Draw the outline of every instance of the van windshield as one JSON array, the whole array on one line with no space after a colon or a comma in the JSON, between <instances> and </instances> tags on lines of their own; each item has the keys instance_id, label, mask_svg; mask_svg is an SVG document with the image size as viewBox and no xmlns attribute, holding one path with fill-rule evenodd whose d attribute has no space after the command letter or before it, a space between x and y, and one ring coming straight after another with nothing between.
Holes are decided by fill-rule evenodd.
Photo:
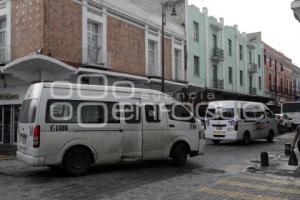
<instances>
[{"instance_id":1,"label":"van windshield","mask_svg":"<svg viewBox=\"0 0 300 200\"><path fill-rule=\"evenodd\" d=\"M284 103L286 104L282 104L282 113L291 113L300 112L300 103Z\"/></svg>"},{"instance_id":2,"label":"van windshield","mask_svg":"<svg viewBox=\"0 0 300 200\"><path fill-rule=\"evenodd\" d=\"M230 120L234 119L235 115L234 112L234 108L222 108L220 107L216 109L208 109L206 114L206 118L210 120Z\"/></svg>"},{"instance_id":3,"label":"van windshield","mask_svg":"<svg viewBox=\"0 0 300 200\"><path fill-rule=\"evenodd\" d=\"M19 122L22 123L34 123L36 119L37 101L37 99L27 99L29 100L24 100L22 105L19 117Z\"/></svg>"}]
</instances>

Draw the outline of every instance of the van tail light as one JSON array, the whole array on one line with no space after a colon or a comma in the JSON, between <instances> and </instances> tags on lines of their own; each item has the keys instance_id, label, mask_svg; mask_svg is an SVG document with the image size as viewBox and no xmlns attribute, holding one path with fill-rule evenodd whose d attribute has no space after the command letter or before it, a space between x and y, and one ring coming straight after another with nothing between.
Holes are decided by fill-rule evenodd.
<instances>
[{"instance_id":1,"label":"van tail light","mask_svg":"<svg viewBox=\"0 0 300 200\"><path fill-rule=\"evenodd\" d=\"M40 126L38 125L34 127L33 136L33 148L39 148L40 146Z\"/></svg>"},{"instance_id":2,"label":"van tail light","mask_svg":"<svg viewBox=\"0 0 300 200\"><path fill-rule=\"evenodd\" d=\"M238 131L239 126L239 122L237 120L234 125L234 130L237 131Z\"/></svg>"}]
</instances>

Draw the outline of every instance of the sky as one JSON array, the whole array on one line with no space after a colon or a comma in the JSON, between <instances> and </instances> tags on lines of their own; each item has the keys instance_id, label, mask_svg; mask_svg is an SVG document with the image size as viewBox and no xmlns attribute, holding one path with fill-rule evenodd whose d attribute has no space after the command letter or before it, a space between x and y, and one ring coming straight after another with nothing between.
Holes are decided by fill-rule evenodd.
<instances>
[{"instance_id":1,"label":"sky","mask_svg":"<svg viewBox=\"0 0 300 200\"><path fill-rule=\"evenodd\" d=\"M287 56L292 59L294 63L300 67L300 23L295 19L293 11L291 9L291 2L294 0L189 0L189 4L193 4L202 9L204 6L208 8L209 15L213 16L217 18L223 17L225 21L225 25L238 25L240 32L244 32L249 33L262 31L262 40L274 48L282 52Z\"/></svg>"}]
</instances>

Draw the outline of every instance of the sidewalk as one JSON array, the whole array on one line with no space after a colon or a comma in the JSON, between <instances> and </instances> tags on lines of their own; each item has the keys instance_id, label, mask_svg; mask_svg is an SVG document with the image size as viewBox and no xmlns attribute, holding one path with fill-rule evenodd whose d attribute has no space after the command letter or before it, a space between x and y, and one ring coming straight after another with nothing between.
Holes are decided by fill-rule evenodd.
<instances>
[{"instance_id":1,"label":"sidewalk","mask_svg":"<svg viewBox=\"0 0 300 200\"><path fill-rule=\"evenodd\" d=\"M288 144L291 143L294 134L290 133L290 134L282 135L277 139L281 140L281 143L282 147L279 148L281 149L274 149L274 151L270 152L268 152L269 156L269 162L270 166L268 167L261 167L260 159L259 157L255 160L251 161L254 165L248 168L249 173L250 172L261 173L281 176L299 178L300 176L300 166L289 166L288 163L290 157L285 155L284 152L285 147L284 144ZM298 158L300 165L300 153L297 148L296 150L295 148L295 152Z\"/></svg>"}]
</instances>

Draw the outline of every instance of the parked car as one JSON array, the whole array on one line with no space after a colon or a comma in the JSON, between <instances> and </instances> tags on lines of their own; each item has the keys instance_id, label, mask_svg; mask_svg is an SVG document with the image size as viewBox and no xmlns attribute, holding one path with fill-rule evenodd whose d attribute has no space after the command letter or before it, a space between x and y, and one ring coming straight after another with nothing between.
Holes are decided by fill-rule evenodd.
<instances>
[{"instance_id":1,"label":"parked car","mask_svg":"<svg viewBox=\"0 0 300 200\"><path fill-rule=\"evenodd\" d=\"M237 101L217 101L209 103L206 115L206 123L205 138L212 140L216 145L222 141L242 141L245 145L249 144L251 140L260 139L265 139L269 142L273 142L273 138L277 135L277 124L275 116L269 108L265 104L253 102Z\"/></svg>"},{"instance_id":2,"label":"parked car","mask_svg":"<svg viewBox=\"0 0 300 200\"><path fill-rule=\"evenodd\" d=\"M282 134L286 132L294 130L293 129L292 119L290 118L285 114L275 114L278 126L278 131L281 135Z\"/></svg>"},{"instance_id":3,"label":"parked car","mask_svg":"<svg viewBox=\"0 0 300 200\"><path fill-rule=\"evenodd\" d=\"M289 102L287 103L282 103L281 106L281 113L286 115L287 117L287 118L291 119L291 122L294 130L299 124L300 126L300 102Z\"/></svg>"},{"instance_id":4,"label":"parked car","mask_svg":"<svg viewBox=\"0 0 300 200\"><path fill-rule=\"evenodd\" d=\"M164 160L169 158L173 159L175 165L180 166L185 164L188 156L192 157L203 154L205 143L202 125L185 106L165 94L153 90L109 87L82 85L39 83L31 86L26 94L21 111L19 125L19 134L17 158L34 166L48 166L54 169L64 169L69 175L78 176L87 173L91 165L98 164L116 163L149 160Z\"/></svg>"}]
</instances>

